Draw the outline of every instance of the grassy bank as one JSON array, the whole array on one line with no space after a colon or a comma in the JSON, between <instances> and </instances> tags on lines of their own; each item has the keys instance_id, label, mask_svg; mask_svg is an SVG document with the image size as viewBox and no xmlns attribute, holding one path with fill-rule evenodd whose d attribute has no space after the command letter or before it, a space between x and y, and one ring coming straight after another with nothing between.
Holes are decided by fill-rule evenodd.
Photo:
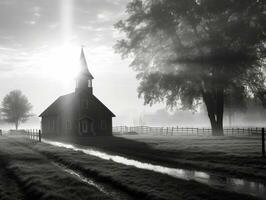
<instances>
[{"instance_id":1,"label":"grassy bank","mask_svg":"<svg viewBox=\"0 0 266 200\"><path fill-rule=\"evenodd\" d=\"M99 159L99 158L87 155L83 153L67 149L61 147L57 147L41 143L35 144L30 144L29 142L28 146L46 156L50 159L63 164L74 170L81 172L84 176L92 176L99 180L112 185L132 195L136 199L163 200L190 200L194 199L201 200L208 200L206 199L214 200L237 199L257 199L250 196L242 195L212 188L202 184L197 183L193 181L186 181L173 178L169 176L153 172L115 163L112 161Z\"/></svg>"},{"instance_id":2,"label":"grassy bank","mask_svg":"<svg viewBox=\"0 0 266 200\"><path fill-rule=\"evenodd\" d=\"M0 137L0 156L1 164L0 177L1 175L0 184L0 199L13 200L26 199L59 200L63 200L70 199L74 200L95 199L108 199L108 197L93 187L86 184L66 173L56 166L44 156L39 153L19 144L14 142L14 139L8 139L4 137Z\"/></svg>"},{"instance_id":3,"label":"grassy bank","mask_svg":"<svg viewBox=\"0 0 266 200\"><path fill-rule=\"evenodd\" d=\"M5 167L6 167L2 160L0 160L0 200L25 200L26 198L18 183L14 180L14 176L11 175L13 174L8 173Z\"/></svg>"},{"instance_id":4,"label":"grassy bank","mask_svg":"<svg viewBox=\"0 0 266 200\"><path fill-rule=\"evenodd\" d=\"M65 138L64 141L71 142L92 147L109 152L109 153L121 155L131 158L155 164L159 164L172 167L177 167L204 170L222 173L241 178L247 178L265 183L266 177L266 159L261 157L260 137L188 137L166 136L145 136L133 135L135 136L113 137L92 137L84 139L72 138Z\"/></svg>"}]
</instances>

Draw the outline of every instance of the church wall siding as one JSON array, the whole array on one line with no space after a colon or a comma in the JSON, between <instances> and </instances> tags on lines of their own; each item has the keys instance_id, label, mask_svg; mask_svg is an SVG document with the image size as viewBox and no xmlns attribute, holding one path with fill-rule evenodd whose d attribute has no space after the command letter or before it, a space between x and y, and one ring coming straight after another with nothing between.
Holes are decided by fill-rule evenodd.
<instances>
[{"instance_id":1,"label":"church wall siding","mask_svg":"<svg viewBox=\"0 0 266 200\"><path fill-rule=\"evenodd\" d=\"M53 116L48 116L42 117L42 123L41 121L42 125L41 123L42 132L44 136L53 136L58 135L60 127L59 124L59 120L57 116L55 115Z\"/></svg>"},{"instance_id":2,"label":"church wall siding","mask_svg":"<svg viewBox=\"0 0 266 200\"><path fill-rule=\"evenodd\" d=\"M93 121L93 127L96 134L96 135L103 136L108 136L112 135L112 117L109 112L108 112L100 106L96 105L90 109L84 109L80 112L76 111L70 112L64 112L60 115L56 116L47 116L42 118L42 128L44 136L46 135L50 137L55 136L60 136L64 137L71 136L79 136L79 122L80 116L76 113L82 113L82 115L87 117ZM95 135L92 133L88 133L90 134L85 134L88 135Z\"/></svg>"}]
</instances>

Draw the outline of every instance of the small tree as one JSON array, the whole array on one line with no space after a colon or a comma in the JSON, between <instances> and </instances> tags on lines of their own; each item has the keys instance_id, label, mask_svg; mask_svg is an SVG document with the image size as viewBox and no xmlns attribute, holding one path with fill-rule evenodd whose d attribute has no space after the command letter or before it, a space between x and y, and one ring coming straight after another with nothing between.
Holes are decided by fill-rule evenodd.
<instances>
[{"instance_id":1,"label":"small tree","mask_svg":"<svg viewBox=\"0 0 266 200\"><path fill-rule=\"evenodd\" d=\"M17 130L20 123L26 122L31 115L30 112L32 108L32 106L29 102L26 96L22 94L23 93L19 90L14 90L5 96L2 102L2 107L0 111L1 111L3 119L6 122L14 124L16 129Z\"/></svg>"}]
</instances>

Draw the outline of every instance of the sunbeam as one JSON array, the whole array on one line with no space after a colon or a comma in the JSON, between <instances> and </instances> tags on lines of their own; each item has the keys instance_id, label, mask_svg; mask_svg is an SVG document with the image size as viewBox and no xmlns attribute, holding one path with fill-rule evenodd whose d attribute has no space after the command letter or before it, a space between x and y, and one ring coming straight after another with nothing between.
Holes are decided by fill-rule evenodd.
<instances>
[{"instance_id":1,"label":"sunbeam","mask_svg":"<svg viewBox=\"0 0 266 200\"><path fill-rule=\"evenodd\" d=\"M72 35L73 19L73 0L61 0L61 16L62 32L62 36L63 42L64 44L68 43L71 39Z\"/></svg>"}]
</instances>

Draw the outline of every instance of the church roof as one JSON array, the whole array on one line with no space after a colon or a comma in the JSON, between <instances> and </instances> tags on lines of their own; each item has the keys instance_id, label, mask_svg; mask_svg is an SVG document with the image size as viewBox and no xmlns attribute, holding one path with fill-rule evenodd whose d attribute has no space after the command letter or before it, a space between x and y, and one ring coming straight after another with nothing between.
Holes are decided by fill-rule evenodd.
<instances>
[{"instance_id":1,"label":"church roof","mask_svg":"<svg viewBox=\"0 0 266 200\"><path fill-rule=\"evenodd\" d=\"M75 109L77 101L78 102L79 102L78 99L79 98L77 94L76 96L76 93L72 93L65 95L61 96L54 101L50 106L39 115L39 117L47 116L58 115L63 112L67 109ZM91 102L92 102L98 105L101 109L101 110L105 110L108 113L113 117L115 117L115 116L99 99L93 95L91 95Z\"/></svg>"},{"instance_id":2,"label":"church roof","mask_svg":"<svg viewBox=\"0 0 266 200\"><path fill-rule=\"evenodd\" d=\"M90 72L88 68L85 56L83 49L84 48L81 48L80 63L80 74L87 76L91 79L95 79L94 78Z\"/></svg>"}]
</instances>

